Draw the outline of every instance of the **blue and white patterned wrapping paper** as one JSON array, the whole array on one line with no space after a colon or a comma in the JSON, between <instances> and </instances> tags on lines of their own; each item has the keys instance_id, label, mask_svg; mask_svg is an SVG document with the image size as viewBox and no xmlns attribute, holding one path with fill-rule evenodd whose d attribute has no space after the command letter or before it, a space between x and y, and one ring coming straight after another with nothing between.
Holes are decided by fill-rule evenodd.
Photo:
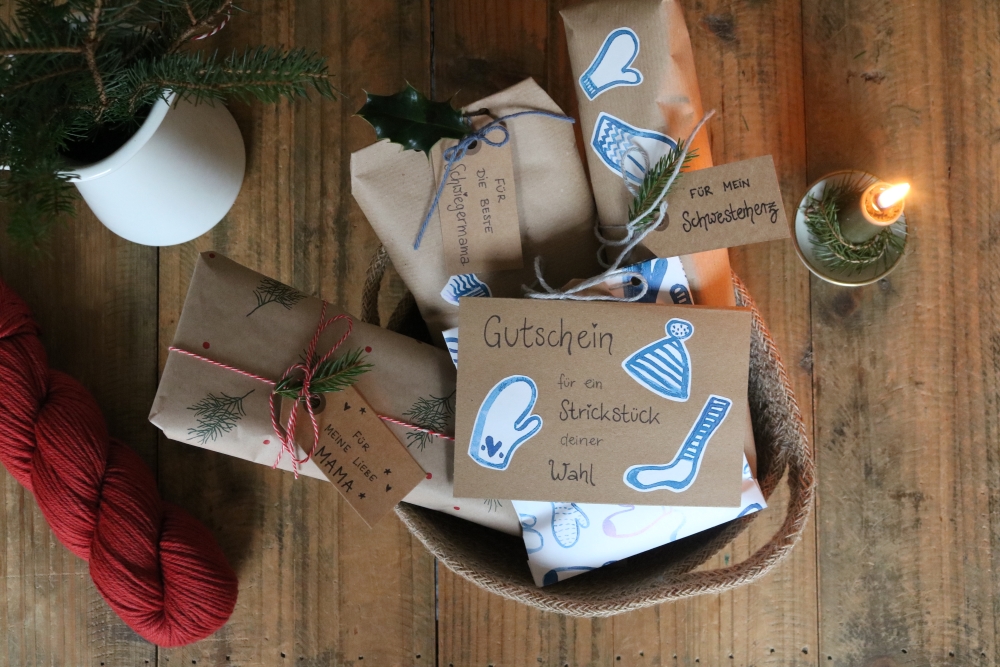
<instances>
[{"instance_id":1,"label":"blue and white patterned wrapping paper","mask_svg":"<svg viewBox=\"0 0 1000 667\"><path fill-rule=\"evenodd\" d=\"M522 534L528 555L528 562L535 584L540 587L554 583L672 542L766 508L766 502L744 457L741 505L737 508L689 507L619 505L530 501L512 501L522 524Z\"/></svg>"}]
</instances>

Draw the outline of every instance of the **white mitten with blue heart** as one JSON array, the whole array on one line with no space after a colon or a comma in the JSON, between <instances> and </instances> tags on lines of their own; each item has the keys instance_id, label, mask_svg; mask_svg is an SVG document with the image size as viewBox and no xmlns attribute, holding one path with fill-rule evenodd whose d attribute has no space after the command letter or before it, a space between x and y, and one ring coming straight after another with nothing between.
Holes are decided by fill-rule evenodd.
<instances>
[{"instance_id":1,"label":"white mitten with blue heart","mask_svg":"<svg viewBox=\"0 0 1000 667\"><path fill-rule=\"evenodd\" d=\"M643 82L640 70L629 67L639 53L639 38L633 30L623 27L612 31L605 39L601 47L588 68L580 77L579 82L588 99L593 100L605 91L618 86L635 86Z\"/></svg>"},{"instance_id":2,"label":"white mitten with blue heart","mask_svg":"<svg viewBox=\"0 0 1000 667\"><path fill-rule=\"evenodd\" d=\"M506 470L515 451L519 446L539 432L542 426L541 416L530 414L537 400L537 386L530 377L515 375L504 379L494 386L481 405L475 423L469 447L469 456L480 465L491 469Z\"/></svg>"}]
</instances>

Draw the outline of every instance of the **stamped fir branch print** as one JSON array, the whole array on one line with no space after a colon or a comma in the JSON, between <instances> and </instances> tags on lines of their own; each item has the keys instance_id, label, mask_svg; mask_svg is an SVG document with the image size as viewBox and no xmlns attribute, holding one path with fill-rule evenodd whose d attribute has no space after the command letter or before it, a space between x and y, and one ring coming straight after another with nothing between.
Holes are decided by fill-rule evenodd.
<instances>
[{"instance_id":1,"label":"stamped fir branch print","mask_svg":"<svg viewBox=\"0 0 1000 667\"><path fill-rule=\"evenodd\" d=\"M270 278L264 277L254 291L257 302L257 306L247 314L247 318L262 307L270 303L277 303L286 309L290 309L300 301L305 298L305 295L291 287Z\"/></svg>"},{"instance_id":2,"label":"stamped fir branch print","mask_svg":"<svg viewBox=\"0 0 1000 667\"><path fill-rule=\"evenodd\" d=\"M486 507L487 513L493 513L497 511L503 507L503 502L498 499L484 499L483 502Z\"/></svg>"},{"instance_id":3,"label":"stamped fir branch print","mask_svg":"<svg viewBox=\"0 0 1000 667\"><path fill-rule=\"evenodd\" d=\"M252 390L241 396L231 396L222 392L217 396L211 393L187 409L194 411L197 422L197 426L188 429L189 440L197 440L199 444L204 445L231 431L242 417L246 415L243 405L243 400L254 391Z\"/></svg>"},{"instance_id":4,"label":"stamped fir branch print","mask_svg":"<svg viewBox=\"0 0 1000 667\"><path fill-rule=\"evenodd\" d=\"M455 400L456 392L455 391L444 397L437 397L433 396L421 397L404 413L404 417L413 424L420 427L441 433L447 432L453 423L455 412ZM421 452L433 438L431 434L423 431L413 430L407 433L407 448L416 445Z\"/></svg>"}]
</instances>

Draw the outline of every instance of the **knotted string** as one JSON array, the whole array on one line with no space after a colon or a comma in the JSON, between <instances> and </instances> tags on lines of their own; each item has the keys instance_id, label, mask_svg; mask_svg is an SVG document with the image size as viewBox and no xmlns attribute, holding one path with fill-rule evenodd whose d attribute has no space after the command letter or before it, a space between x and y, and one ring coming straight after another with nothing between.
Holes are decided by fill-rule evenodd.
<instances>
[{"instance_id":1,"label":"knotted string","mask_svg":"<svg viewBox=\"0 0 1000 667\"><path fill-rule=\"evenodd\" d=\"M312 400L311 383L319 367L331 358L352 333L353 319L348 315L341 314L328 319L324 318L328 304L323 300L319 322L307 349L304 361L290 365L277 382L250 372L175 346L168 347L170 351L185 355L263 383L272 388L269 398L270 414L273 432L281 445L272 468L277 468L285 452L289 455L295 477L299 477L299 467L312 457L318 447L320 435L319 426ZM313 444L308 453L301 458L297 456L296 443L294 439L298 410L292 409L285 425L281 425L279 395L273 389L300 370L303 374L302 385L295 400L295 404L304 403L313 430ZM327 353L317 359L315 355L321 335L330 326L341 319L347 323L346 331ZM376 414L381 420L449 440L454 440L453 437L390 417Z\"/></svg>"},{"instance_id":2,"label":"knotted string","mask_svg":"<svg viewBox=\"0 0 1000 667\"><path fill-rule=\"evenodd\" d=\"M626 231L624 238L616 240L607 238L600 232L600 224L595 224L594 232L601 245L598 251L598 260L605 270L601 273L564 290L558 290L549 285L543 277L541 257L536 257L534 267L537 281L543 291L539 291L526 286L521 287L528 298L557 300L637 302L645 296L649 288L648 280L641 272L621 266L639 244L653 231L661 225L666 216L668 205L666 196L680 173L694 137L714 114L712 110L706 113L690 134L682 149L669 179L656 198L648 208L634 216L624 227ZM618 297L607 295L586 295L580 293L614 278L637 281L638 293L629 297ZM633 144L621 158L621 175L626 188L635 196L638 190L628 179L626 171L626 161L633 152L637 152L644 161L647 171L649 167L649 156L640 146ZM620 246L621 250L612 263L605 260L606 249ZM653 222L646 222L647 217L656 214Z\"/></svg>"},{"instance_id":3,"label":"knotted string","mask_svg":"<svg viewBox=\"0 0 1000 667\"><path fill-rule=\"evenodd\" d=\"M413 248L418 250L433 214L436 210L454 164L461 161L466 155L474 143L481 141L486 145L499 148L504 146L510 141L510 132L502 123L525 115L538 115L572 123L576 123L574 118L563 115L541 110L527 110L506 115L492 121L481 128L473 131L463 137L456 145L444 150L442 156L445 162L445 167L435 196L418 232ZM495 131L501 132L503 136L499 141L491 140L488 135ZM471 116L487 115L484 113L476 113Z\"/></svg>"}]
</instances>

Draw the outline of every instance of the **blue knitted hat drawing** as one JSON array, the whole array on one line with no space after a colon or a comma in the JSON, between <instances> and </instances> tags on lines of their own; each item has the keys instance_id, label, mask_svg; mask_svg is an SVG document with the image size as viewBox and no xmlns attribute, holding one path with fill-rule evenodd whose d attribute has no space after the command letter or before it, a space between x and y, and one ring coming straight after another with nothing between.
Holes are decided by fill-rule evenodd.
<instances>
[{"instance_id":1,"label":"blue knitted hat drawing","mask_svg":"<svg viewBox=\"0 0 1000 667\"><path fill-rule=\"evenodd\" d=\"M679 318L673 318L666 323L665 330L667 336L644 347L626 359L622 364L623 369L637 382L651 391L665 398L680 402L687 401L690 395L691 377L691 366L689 353L683 341L690 337L694 331L694 327L689 321Z\"/></svg>"}]
</instances>

